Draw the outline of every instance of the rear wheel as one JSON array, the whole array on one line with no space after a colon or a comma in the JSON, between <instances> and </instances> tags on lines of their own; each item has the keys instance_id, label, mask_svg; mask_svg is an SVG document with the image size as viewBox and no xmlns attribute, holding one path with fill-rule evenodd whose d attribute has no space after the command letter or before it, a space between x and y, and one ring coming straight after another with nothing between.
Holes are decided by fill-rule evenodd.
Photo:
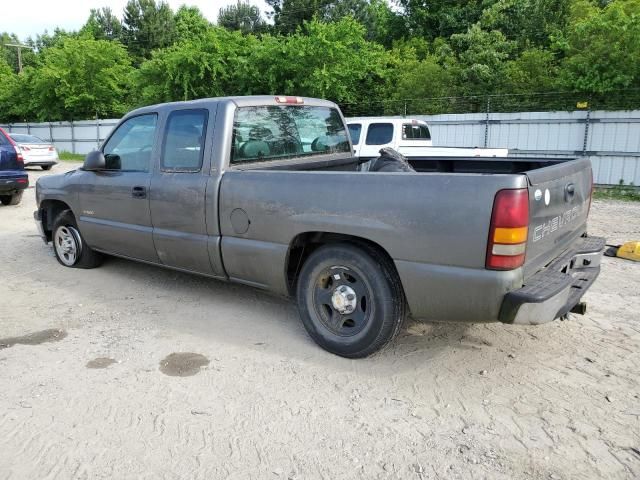
<instances>
[{"instance_id":1,"label":"rear wheel","mask_svg":"<svg viewBox=\"0 0 640 480\"><path fill-rule=\"evenodd\" d=\"M78 229L73 215L70 210L64 210L58 215L54 221L52 236L54 251L56 258L63 266L74 268L94 268L100 265L103 258L101 254L91 249L84 241Z\"/></svg>"},{"instance_id":2,"label":"rear wheel","mask_svg":"<svg viewBox=\"0 0 640 480\"><path fill-rule=\"evenodd\" d=\"M52 167L52 165L43 165L41 166L42 170L43 170L47 171L51 169Z\"/></svg>"},{"instance_id":3,"label":"rear wheel","mask_svg":"<svg viewBox=\"0 0 640 480\"><path fill-rule=\"evenodd\" d=\"M406 316L406 304L401 284L391 261L376 251L365 246L346 244L336 244L321 247L311 254L303 266L297 286L297 303L304 326L312 338L323 348L338 355L350 358L365 357L383 348L397 335Z\"/></svg>"},{"instance_id":4,"label":"rear wheel","mask_svg":"<svg viewBox=\"0 0 640 480\"><path fill-rule=\"evenodd\" d=\"M18 205L21 201L23 193L23 191L18 192L11 195L0 195L0 202L4 205Z\"/></svg>"}]
</instances>

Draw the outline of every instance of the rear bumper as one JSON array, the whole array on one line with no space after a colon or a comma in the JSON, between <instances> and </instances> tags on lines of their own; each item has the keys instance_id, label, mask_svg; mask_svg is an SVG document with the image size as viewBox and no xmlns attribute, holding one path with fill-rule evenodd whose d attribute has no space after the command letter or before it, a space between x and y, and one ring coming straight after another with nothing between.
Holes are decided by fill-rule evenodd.
<instances>
[{"instance_id":1,"label":"rear bumper","mask_svg":"<svg viewBox=\"0 0 640 480\"><path fill-rule=\"evenodd\" d=\"M0 194L4 194L11 193L26 189L29 185L28 176L24 174L16 175L15 176L5 177L0 176Z\"/></svg>"},{"instance_id":2,"label":"rear bumper","mask_svg":"<svg viewBox=\"0 0 640 480\"><path fill-rule=\"evenodd\" d=\"M504 298L499 315L499 320L504 323L523 324L528 325L545 323L565 315L577 305L584 294L596 279L600 271L600 265L606 239L599 237L581 237L572 247L557 258L543 270L527 279L524 287L510 292Z\"/></svg>"},{"instance_id":3,"label":"rear bumper","mask_svg":"<svg viewBox=\"0 0 640 480\"><path fill-rule=\"evenodd\" d=\"M24 166L52 166L57 164L58 163L57 159L34 159L32 160L25 160Z\"/></svg>"}]
</instances>

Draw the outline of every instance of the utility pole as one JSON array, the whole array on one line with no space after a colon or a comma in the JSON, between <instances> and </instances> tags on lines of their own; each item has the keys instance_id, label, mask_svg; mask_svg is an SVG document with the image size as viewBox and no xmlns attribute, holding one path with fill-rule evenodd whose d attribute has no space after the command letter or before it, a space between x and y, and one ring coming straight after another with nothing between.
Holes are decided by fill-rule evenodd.
<instances>
[{"instance_id":1,"label":"utility pole","mask_svg":"<svg viewBox=\"0 0 640 480\"><path fill-rule=\"evenodd\" d=\"M17 48L18 56L18 73L22 73L22 62L21 51L24 47L25 48L31 49L31 47L27 45L19 44L4 44L6 45L4 46Z\"/></svg>"}]
</instances>

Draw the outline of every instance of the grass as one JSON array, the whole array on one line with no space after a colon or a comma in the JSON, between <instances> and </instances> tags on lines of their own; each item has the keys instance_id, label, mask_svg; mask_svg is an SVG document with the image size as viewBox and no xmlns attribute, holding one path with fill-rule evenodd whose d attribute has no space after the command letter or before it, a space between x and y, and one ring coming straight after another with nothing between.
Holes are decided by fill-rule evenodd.
<instances>
[{"instance_id":1,"label":"grass","mask_svg":"<svg viewBox=\"0 0 640 480\"><path fill-rule=\"evenodd\" d=\"M66 151L62 151L58 152L58 154L60 161L73 161L75 162L84 160L85 156L84 154L77 154Z\"/></svg>"},{"instance_id":2,"label":"grass","mask_svg":"<svg viewBox=\"0 0 640 480\"><path fill-rule=\"evenodd\" d=\"M607 200L640 201L640 189L632 185L616 185L609 187L605 187L597 186L594 192L594 199Z\"/></svg>"}]
</instances>

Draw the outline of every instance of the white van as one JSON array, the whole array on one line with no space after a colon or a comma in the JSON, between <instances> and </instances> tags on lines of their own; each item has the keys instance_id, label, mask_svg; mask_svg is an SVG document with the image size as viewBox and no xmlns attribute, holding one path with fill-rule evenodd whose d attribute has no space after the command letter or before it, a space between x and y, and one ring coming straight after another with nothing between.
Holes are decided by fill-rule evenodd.
<instances>
[{"instance_id":1,"label":"white van","mask_svg":"<svg viewBox=\"0 0 640 480\"><path fill-rule=\"evenodd\" d=\"M346 119L354 150L356 156L365 159L371 159L379 156L379 149L387 147L393 148L409 158L432 157L507 157L508 149L500 148L434 147L427 122L414 119L382 117L360 117Z\"/></svg>"}]
</instances>

